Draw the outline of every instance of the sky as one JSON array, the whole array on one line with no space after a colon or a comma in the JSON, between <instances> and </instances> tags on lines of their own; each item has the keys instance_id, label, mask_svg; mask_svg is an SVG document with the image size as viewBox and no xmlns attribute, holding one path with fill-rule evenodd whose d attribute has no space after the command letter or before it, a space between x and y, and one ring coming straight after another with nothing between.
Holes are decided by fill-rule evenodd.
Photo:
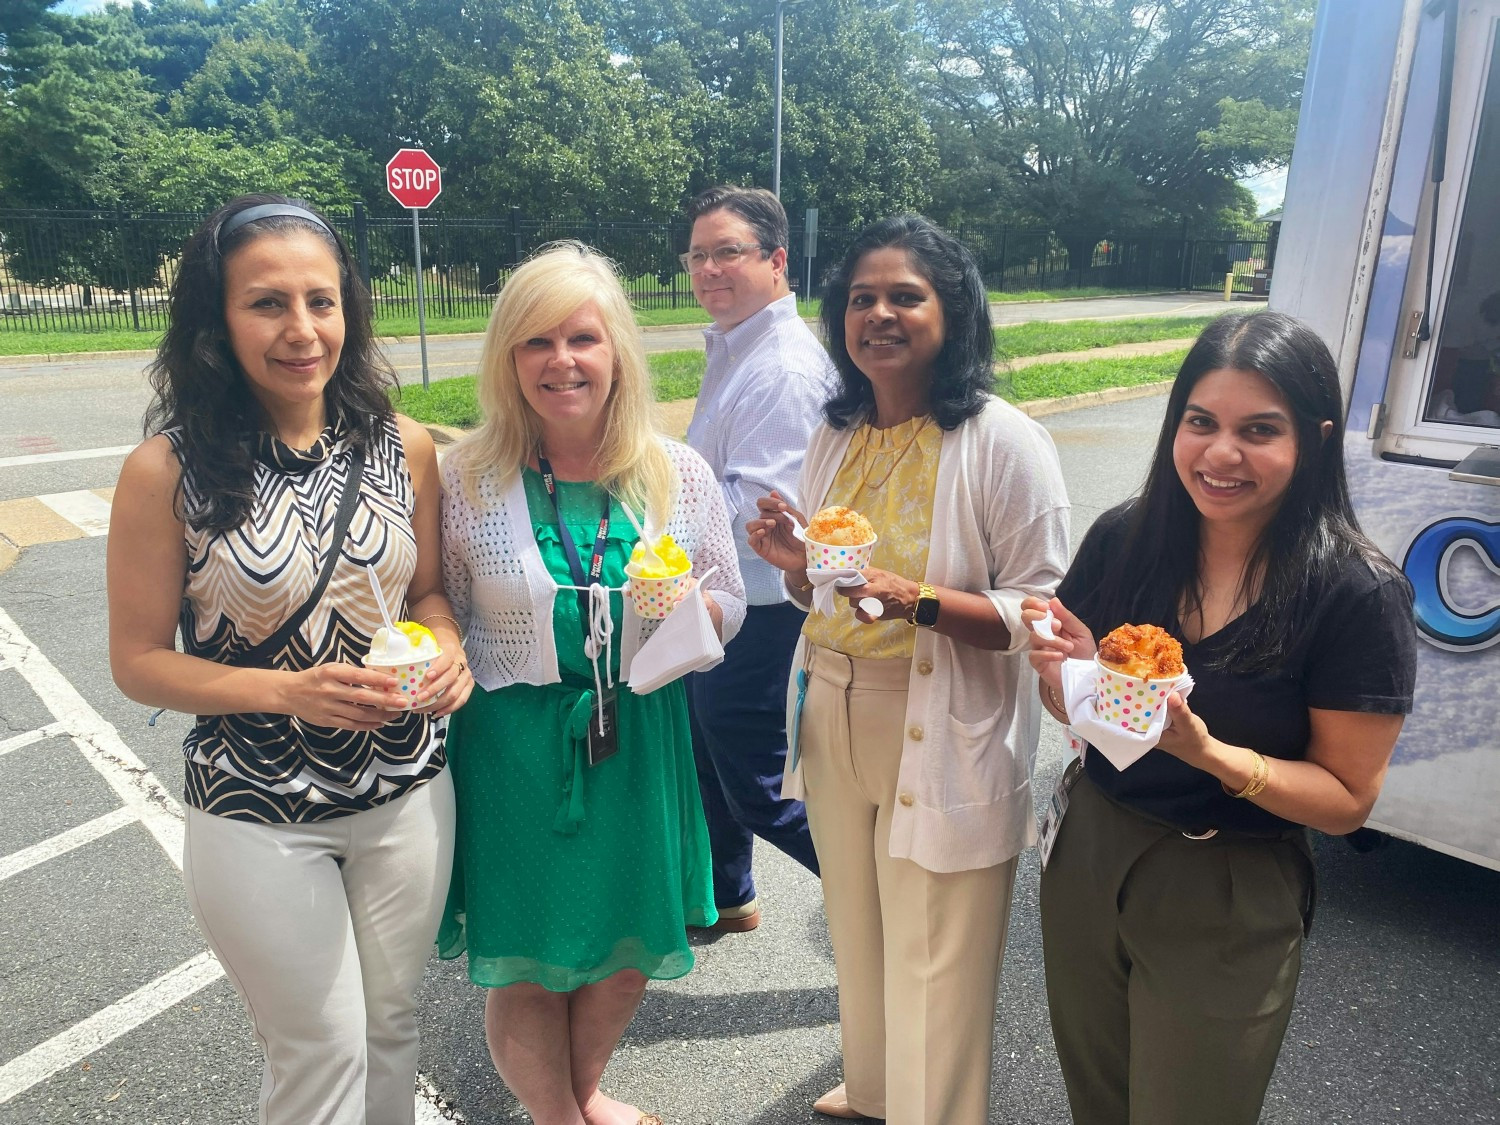
<instances>
[{"instance_id":1,"label":"sky","mask_svg":"<svg viewBox=\"0 0 1500 1125\"><path fill-rule=\"evenodd\" d=\"M1273 210L1279 209L1283 203L1286 189L1287 171L1284 167L1246 178L1240 182L1255 194L1258 212L1263 215Z\"/></svg>"}]
</instances>

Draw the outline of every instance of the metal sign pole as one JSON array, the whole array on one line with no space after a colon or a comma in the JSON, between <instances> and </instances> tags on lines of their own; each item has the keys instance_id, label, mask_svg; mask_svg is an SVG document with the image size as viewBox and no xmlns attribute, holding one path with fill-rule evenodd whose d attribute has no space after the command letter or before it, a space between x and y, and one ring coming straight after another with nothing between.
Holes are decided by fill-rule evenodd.
<instances>
[{"instance_id":1,"label":"metal sign pole","mask_svg":"<svg viewBox=\"0 0 1500 1125\"><path fill-rule=\"evenodd\" d=\"M420 211L416 208L412 208L414 244L416 271L416 282L420 345L422 368L422 381L424 390L429 388L429 377L427 348L425 334L425 295L419 221Z\"/></svg>"}]
</instances>

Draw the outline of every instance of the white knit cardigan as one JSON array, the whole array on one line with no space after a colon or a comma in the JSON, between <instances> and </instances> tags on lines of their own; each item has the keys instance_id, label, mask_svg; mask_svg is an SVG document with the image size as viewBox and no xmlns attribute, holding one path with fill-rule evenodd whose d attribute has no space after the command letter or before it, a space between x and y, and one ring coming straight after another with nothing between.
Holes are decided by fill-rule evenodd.
<instances>
[{"instance_id":1,"label":"white knit cardigan","mask_svg":"<svg viewBox=\"0 0 1500 1125\"><path fill-rule=\"evenodd\" d=\"M1027 637L1019 616L1024 596L1049 597L1066 569L1069 507L1055 447L1046 430L1004 401L992 397L980 414L944 434L940 448L925 582L986 595L1011 633L1011 646L1005 651L980 650L924 628L916 631L895 803L890 827L889 854L938 873L977 869L1004 862L1035 842L1036 830L1030 782L1039 733L1040 709L1034 674L1025 656ZM856 427L836 431L824 424L813 432L798 489L809 513L821 508ZM806 797L800 766L784 778L783 797ZM803 667L806 639L798 646L794 667ZM796 695L793 687L788 696L788 730Z\"/></svg>"},{"instance_id":2,"label":"white knit cardigan","mask_svg":"<svg viewBox=\"0 0 1500 1125\"><path fill-rule=\"evenodd\" d=\"M503 489L492 476L478 481L477 504L470 502L451 457L443 465L442 557L445 587L458 621L466 631L464 646L476 684L489 691L520 682L537 685L560 681L553 625L554 602L559 587L544 566L532 530L522 475L518 472ZM724 644L733 638L744 621L746 602L735 546L718 484L704 459L682 443L661 439L680 479L676 501L666 529L692 560L695 576L717 567L704 585L722 610ZM658 625L623 609L620 681L628 678L631 658Z\"/></svg>"}]
</instances>

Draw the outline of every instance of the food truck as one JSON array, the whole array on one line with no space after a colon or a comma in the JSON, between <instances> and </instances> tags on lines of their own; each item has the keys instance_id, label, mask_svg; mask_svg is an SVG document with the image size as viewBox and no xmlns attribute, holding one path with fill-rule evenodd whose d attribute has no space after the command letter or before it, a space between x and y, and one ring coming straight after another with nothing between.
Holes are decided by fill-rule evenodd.
<instances>
[{"instance_id":1,"label":"food truck","mask_svg":"<svg viewBox=\"0 0 1500 1125\"><path fill-rule=\"evenodd\" d=\"M1348 406L1346 458L1351 491L1362 526L1403 569L1413 585L1420 649L1415 709L1405 725L1369 827L1500 870L1500 413L1500 0L1323 0L1318 10L1269 303L1310 323L1334 349Z\"/></svg>"}]
</instances>

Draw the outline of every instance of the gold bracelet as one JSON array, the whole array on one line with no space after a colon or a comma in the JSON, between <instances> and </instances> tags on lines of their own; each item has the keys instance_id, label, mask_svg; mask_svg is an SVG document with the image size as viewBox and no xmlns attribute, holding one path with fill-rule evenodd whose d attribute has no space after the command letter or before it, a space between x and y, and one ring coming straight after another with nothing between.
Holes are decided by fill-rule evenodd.
<instances>
[{"instance_id":1,"label":"gold bracelet","mask_svg":"<svg viewBox=\"0 0 1500 1125\"><path fill-rule=\"evenodd\" d=\"M1053 707L1066 718L1068 714L1066 707L1058 697L1055 690L1050 684L1044 683L1050 701Z\"/></svg>"},{"instance_id":2,"label":"gold bracelet","mask_svg":"<svg viewBox=\"0 0 1500 1125\"><path fill-rule=\"evenodd\" d=\"M441 614L431 614L419 620L418 624L425 626L427 622L436 619L447 621L451 624L462 640L464 631L458 622L450 616Z\"/></svg>"},{"instance_id":3,"label":"gold bracelet","mask_svg":"<svg viewBox=\"0 0 1500 1125\"><path fill-rule=\"evenodd\" d=\"M813 589L813 585L810 581L804 584L793 584L793 587L800 593L805 593Z\"/></svg>"},{"instance_id":4,"label":"gold bracelet","mask_svg":"<svg viewBox=\"0 0 1500 1125\"><path fill-rule=\"evenodd\" d=\"M1257 752L1251 751L1255 759L1251 777L1243 789L1237 792L1228 791L1227 786L1221 786L1229 795L1238 799L1248 799L1256 796L1264 790L1268 780L1269 768L1267 760Z\"/></svg>"}]
</instances>

